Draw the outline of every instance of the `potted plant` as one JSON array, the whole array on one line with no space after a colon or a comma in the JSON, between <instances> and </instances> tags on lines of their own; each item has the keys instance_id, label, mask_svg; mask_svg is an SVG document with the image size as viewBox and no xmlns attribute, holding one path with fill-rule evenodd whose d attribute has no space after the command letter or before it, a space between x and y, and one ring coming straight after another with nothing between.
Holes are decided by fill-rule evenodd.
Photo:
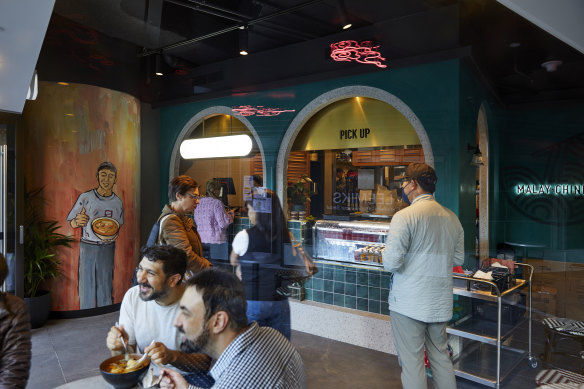
<instances>
[{"instance_id":1,"label":"potted plant","mask_svg":"<svg viewBox=\"0 0 584 389\"><path fill-rule=\"evenodd\" d=\"M74 237L57 232L60 228L57 221L44 219L42 215L42 206L46 204L42 195L42 187L25 193L24 251L24 290L25 300L28 305L31 318L31 328L37 328L43 325L48 318L51 307L50 291L38 289L46 282L62 276L60 265L61 261L56 251L60 247L70 247Z\"/></svg>"},{"instance_id":2,"label":"potted plant","mask_svg":"<svg viewBox=\"0 0 584 389\"><path fill-rule=\"evenodd\" d=\"M300 212L305 210L305 203L311 201L310 197L316 193L310 188L313 182L308 176L304 174L300 177L296 183L288 185L287 192L288 201L291 203L291 210L293 211Z\"/></svg>"}]
</instances>

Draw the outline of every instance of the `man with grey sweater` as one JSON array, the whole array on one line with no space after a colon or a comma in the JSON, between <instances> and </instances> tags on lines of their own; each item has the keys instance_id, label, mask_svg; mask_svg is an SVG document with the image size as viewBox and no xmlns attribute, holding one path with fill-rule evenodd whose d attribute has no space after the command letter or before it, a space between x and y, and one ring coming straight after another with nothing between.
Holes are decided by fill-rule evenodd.
<instances>
[{"instance_id":1,"label":"man with grey sweater","mask_svg":"<svg viewBox=\"0 0 584 389\"><path fill-rule=\"evenodd\" d=\"M401 378L404 389L418 389L427 387L424 364L424 348L430 363L435 387L439 389L450 389L456 387L453 367L447 351L446 325L452 316L453 295L452 290L452 267L462 265L464 258L464 232L456 214L438 203L433 196L437 179L434 169L427 164L413 163L407 167L402 183L402 197L410 206L401 210L393 216L388 232L386 246L383 253L383 261L385 269L393 273L389 301L392 329L399 360L402 370Z\"/></svg>"}]
</instances>

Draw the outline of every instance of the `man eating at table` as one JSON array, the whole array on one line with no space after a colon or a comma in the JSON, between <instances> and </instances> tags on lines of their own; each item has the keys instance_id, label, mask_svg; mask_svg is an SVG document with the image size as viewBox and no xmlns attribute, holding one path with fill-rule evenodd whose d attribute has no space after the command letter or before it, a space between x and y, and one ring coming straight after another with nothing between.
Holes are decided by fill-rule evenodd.
<instances>
[{"instance_id":1,"label":"man eating at table","mask_svg":"<svg viewBox=\"0 0 584 389\"><path fill-rule=\"evenodd\" d=\"M180 310L174 324L185 337L180 349L190 352L205 352L217 361L209 372L214 381L213 389L256 388L306 389L306 379L303 361L293 345L279 332L269 327L260 327L256 322L248 323L246 312L246 301L243 283L234 274L214 269L207 269L195 275L187 281L187 288L180 302ZM200 389L198 385L189 385L179 373L165 368L159 386L164 389Z\"/></svg>"},{"instance_id":2,"label":"man eating at table","mask_svg":"<svg viewBox=\"0 0 584 389\"><path fill-rule=\"evenodd\" d=\"M180 351L180 344L181 334L173 325L173 321L179 311L179 303L185 289L182 278L187 266L187 258L185 252L168 244L142 248L141 254L142 259L138 267L137 278L138 284L127 291L123 299L120 310L119 326L113 326L108 333L106 343L113 356L124 352L121 336L127 341L128 351L148 354L152 361L159 365L170 365L177 369L184 371L190 371L194 368L207 371L210 363L210 357L202 354L188 354Z\"/></svg>"}]
</instances>

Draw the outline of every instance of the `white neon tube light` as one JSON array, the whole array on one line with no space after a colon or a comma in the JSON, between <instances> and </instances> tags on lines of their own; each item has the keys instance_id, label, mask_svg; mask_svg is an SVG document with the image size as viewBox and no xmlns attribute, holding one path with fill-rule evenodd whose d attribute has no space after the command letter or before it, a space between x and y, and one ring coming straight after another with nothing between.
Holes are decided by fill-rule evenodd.
<instances>
[{"instance_id":1,"label":"white neon tube light","mask_svg":"<svg viewBox=\"0 0 584 389\"><path fill-rule=\"evenodd\" d=\"M189 139L182 142L180 148L180 153L183 159L215 158L222 157L243 156L248 155L252 148L252 139L247 135L233 135L229 136L215 137L193 139Z\"/></svg>"}]
</instances>

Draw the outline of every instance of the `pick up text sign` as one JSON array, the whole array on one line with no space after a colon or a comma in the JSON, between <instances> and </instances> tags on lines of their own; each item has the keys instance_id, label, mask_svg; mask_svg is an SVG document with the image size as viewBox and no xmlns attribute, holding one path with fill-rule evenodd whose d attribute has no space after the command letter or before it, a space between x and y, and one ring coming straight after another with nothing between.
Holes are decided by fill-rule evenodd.
<instances>
[{"instance_id":1,"label":"pick up text sign","mask_svg":"<svg viewBox=\"0 0 584 389\"><path fill-rule=\"evenodd\" d=\"M367 138L371 131L369 128L363 128L361 129L341 129L339 133L340 133L340 135L339 139L342 140L356 139L360 138L363 139Z\"/></svg>"}]
</instances>

